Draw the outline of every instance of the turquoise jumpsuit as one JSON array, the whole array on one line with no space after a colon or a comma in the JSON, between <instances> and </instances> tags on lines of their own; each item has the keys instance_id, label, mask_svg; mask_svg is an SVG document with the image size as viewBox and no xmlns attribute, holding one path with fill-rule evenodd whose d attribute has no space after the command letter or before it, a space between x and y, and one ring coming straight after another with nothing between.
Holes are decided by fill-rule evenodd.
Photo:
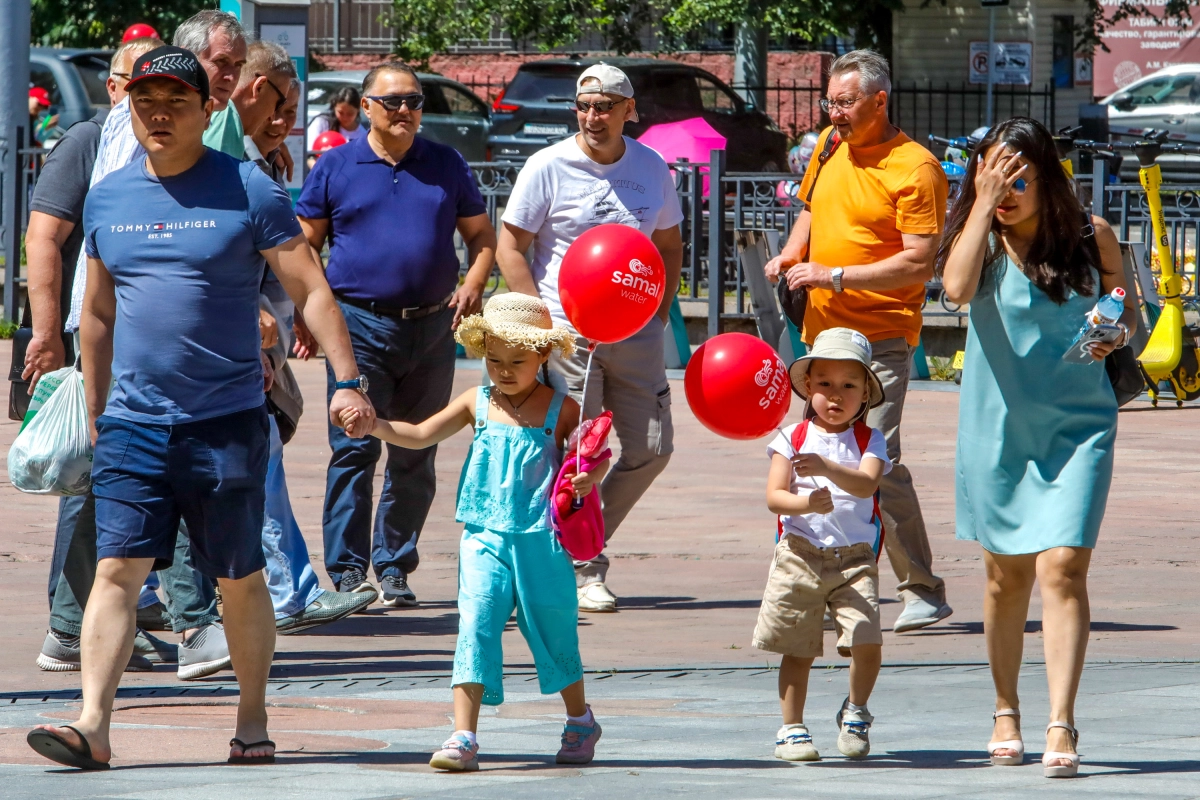
<instances>
[{"instance_id":1,"label":"turquoise jumpsuit","mask_svg":"<svg viewBox=\"0 0 1200 800\"><path fill-rule=\"evenodd\" d=\"M577 630L578 608L574 568L549 526L549 491L561 463L561 453L554 436L565 395L556 391L541 428L520 427L487 420L491 386L478 389L474 438L460 478L456 520L466 525L460 545L458 607L460 618L452 684L476 683L484 685L483 704L498 705L503 701L503 670L502 633L515 608L519 628L532 652L542 694L553 694L582 679Z\"/></svg>"}]
</instances>

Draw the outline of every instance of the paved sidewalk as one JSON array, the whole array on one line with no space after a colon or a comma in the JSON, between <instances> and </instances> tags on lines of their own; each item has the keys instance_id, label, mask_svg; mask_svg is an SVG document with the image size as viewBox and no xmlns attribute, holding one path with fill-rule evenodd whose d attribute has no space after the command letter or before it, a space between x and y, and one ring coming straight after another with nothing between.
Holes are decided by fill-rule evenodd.
<instances>
[{"instance_id":1,"label":"paved sidewalk","mask_svg":"<svg viewBox=\"0 0 1200 800\"><path fill-rule=\"evenodd\" d=\"M622 670L611 677L589 676L589 691L606 729L597 767L581 772L553 767L561 712L557 702L529 693L530 656L514 626L505 636L510 702L483 722L486 765L503 770L478 776L433 777L424 762L449 731L449 674L457 623L455 600L459 528L453 521L454 490L470 438L463 433L440 446L437 497L421 541L421 566L410 580L423 605L411 611L372 611L302 635L280 638L273 671L272 734L289 755L276 769L168 768L223 760L233 718L230 672L199 683L179 683L169 670L126 675L122 685L144 696L122 699L116 718L117 764L142 767L82 778L47 769L24 744L25 729L47 715L66 720L74 713L63 701L78 692L79 673L42 673L33 664L44 637L48 611L45 590L57 500L13 491L0 461L0 604L6 619L0 649L0 779L6 779L3 796L213 797L224 783L288 796L413 797L452 791L464 797L538 792L560 796L659 796L683 793L721 797L793 797L823 782L813 796L844 795L831 781L844 778L862 796L993 796L1033 790L1120 796L1200 797L1195 773L1200 666L1157 663L1200 659L1196 496L1200 407L1158 409L1137 402L1121 413L1114 488L1090 575L1093 626L1079 712L1087 771L1101 775L1068 786L1043 782L1039 769L975 769L990 731L991 696L982 631L982 566L977 545L953 539L954 447L958 394L913 390L906 407L904 460L913 471L935 555L935 571L945 579L955 614L943 623L912 635L885 633L884 662L911 667L886 669L871 709L880 718L874 733L877 758L858 766L831 758L821 764L793 768L770 759L770 740L778 726L772 667L779 659L751 648L750 637L771 557L775 519L764 509L765 443L725 441L703 429L687 410L680 381L672 381L677 446L672 462L617 534L610 547L612 587L621 598L621 613L581 617L583 661L589 670ZM324 364L292 362L310 406L284 456L293 505L324 586L320 521L328 453L323 412ZM844 664L828 640L825 685L815 679L810 706L818 747L834 755L832 715L845 692ZM1025 727L1032 752L1039 752L1046 711L1044 674L1034 665L1025 684ZM1027 664L1042 661L1040 606L1035 593L1024 647ZM900 610L886 556L881 569L884 626L889 629ZM17 424L0 419L0 456L16 434ZM478 382L478 370L459 369L456 392ZM0 363L9 363L8 342L0 342Z\"/></svg>"},{"instance_id":2,"label":"paved sidewalk","mask_svg":"<svg viewBox=\"0 0 1200 800\"><path fill-rule=\"evenodd\" d=\"M281 748L276 766L234 768L224 765L225 722L232 716L233 693L223 684L205 701L144 691L117 702L114 770L86 775L46 767L22 741L28 725L72 716L62 701L24 696L0 709L0 760L6 798L152 797L161 800L219 797L358 798L604 798L687 796L691 798L1022 798L1052 794L1056 797L1195 798L1200 791L1196 720L1200 707L1200 667L1197 663L1092 665L1085 671L1080 709L1082 777L1073 781L1049 781L1041 775L1042 726L1047 710L1044 669L1028 666L1022 676L1029 763L1019 768L990 767L983 756L990 729L991 686L986 666L885 668L872 701L872 756L853 763L837 754L833 717L847 689L846 670L814 671L806 718L823 761L795 766L773 759L773 736L779 724L774 671L746 669L635 671L587 676L589 699L605 731L590 767L560 767L553 764L562 722L561 702L538 695L526 672L508 676L504 706L484 710L480 728L481 772L464 775L438 774L427 767L428 756L450 732L447 676L409 674L402 678L272 684L272 735Z\"/></svg>"}]
</instances>

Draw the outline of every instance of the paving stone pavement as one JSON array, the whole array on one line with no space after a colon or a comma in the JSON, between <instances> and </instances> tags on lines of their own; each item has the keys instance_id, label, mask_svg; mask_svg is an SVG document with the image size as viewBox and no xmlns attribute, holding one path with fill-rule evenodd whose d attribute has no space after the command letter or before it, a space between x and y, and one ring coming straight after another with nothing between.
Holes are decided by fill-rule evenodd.
<instances>
[{"instance_id":1,"label":"paving stone pavement","mask_svg":"<svg viewBox=\"0 0 1200 800\"><path fill-rule=\"evenodd\" d=\"M81 774L47 768L24 746L24 732L32 724L71 715L73 702L30 695L0 697L0 770L6 799L152 797L158 800L253 796L393 798L584 798L651 797L730 798L856 797L869 798L997 798L1058 797L1193 798L1200 794L1196 718L1200 708L1200 663L1089 664L1079 711L1083 765L1079 779L1050 781L1040 774L1041 724L1047 712L1044 669L1031 665L1021 673L1029 763L1019 768L990 767L982 749L990 734L991 687L986 665L886 667L872 699L872 755L854 763L837 754L834 715L846 691L847 671L837 668L813 671L806 718L823 761L788 765L771 756L778 717L774 670L724 668L613 672L587 675L589 699L605 730L592 765L584 768L555 766L562 705L537 693L531 674L518 671L506 676L506 704L484 710L480 726L481 772L461 775L434 773L426 761L449 731L449 681L446 675L421 674L350 681L274 682L271 686L273 734L281 749L276 766L234 768L221 764L223 737L201 712L234 702L231 685L207 687L208 700L150 695L150 688L122 693L116 714L117 767L106 773ZM129 752L137 731L164 724L200 735L167 737L149 752Z\"/></svg>"},{"instance_id":2,"label":"paving stone pavement","mask_svg":"<svg viewBox=\"0 0 1200 800\"><path fill-rule=\"evenodd\" d=\"M45 587L57 506L55 498L22 495L10 487L0 458L0 719L0 797L125 797L190 798L266 796L423 797L600 796L797 797L1005 797L1041 793L1200 798L1197 710L1200 705L1200 586L1195 538L1200 406L1153 411L1138 401L1120 415L1114 488L1089 577L1093 625L1079 707L1085 780L1046 782L1035 764L1014 770L983 766L992 702L982 630L982 567L977 544L953 539L954 440L958 395L913 389L906 407L904 459L914 474L939 574L945 579L955 616L927 630L896 636L889 629L900 609L890 568L880 564L885 669L872 703L875 756L857 765L836 757L833 715L845 693L845 661L834 656L831 639L812 683L809 717L824 763L789 766L770 757L778 718L773 657L751 648L749 640L771 556L774 519L763 507L764 443L725 441L703 429L687 410L680 381L673 380L676 451L672 462L613 539L611 584L622 600L618 615L582 615L580 634L591 699L606 729L596 764L584 770L554 766L562 706L532 689L529 654L514 626L505 636L509 701L483 718L484 772L467 776L435 776L425 762L450 730L449 670L457 625L455 601L457 539L452 496L470 437L454 437L439 448L437 497L421 541L422 564L411 581L423 604L417 610L369 612L308 633L279 639L272 675L271 733L284 752L273 769L224 767L236 696L228 672L198 683L179 683L167 669L124 676L114 732L117 770L83 777L47 767L23 742L30 724L74 718L79 673L42 673L32 665L46 631ZM320 518L328 453L323 416L324 364L292 362L310 406L285 454L291 499L323 584ZM1024 723L1033 755L1040 754L1046 709L1039 603L1035 592L1025 639ZM17 424L0 420L0 457L16 433ZM478 370L459 369L456 392L478 382ZM9 360L7 342L0 342L0 364Z\"/></svg>"}]
</instances>

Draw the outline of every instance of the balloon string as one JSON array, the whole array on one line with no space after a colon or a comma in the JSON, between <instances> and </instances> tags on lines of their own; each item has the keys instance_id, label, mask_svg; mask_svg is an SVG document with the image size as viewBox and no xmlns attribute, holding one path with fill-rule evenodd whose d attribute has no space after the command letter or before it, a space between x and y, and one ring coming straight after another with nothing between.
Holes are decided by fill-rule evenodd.
<instances>
[{"instance_id":1,"label":"balloon string","mask_svg":"<svg viewBox=\"0 0 1200 800\"><path fill-rule=\"evenodd\" d=\"M577 431L577 451L576 474L582 473L581 447L583 435L582 426L585 420L585 406L589 379L592 366L592 362L595 352L595 344L589 342L588 349L589 353L586 367L582 393L580 403L580 416L579 427Z\"/></svg>"}]
</instances>

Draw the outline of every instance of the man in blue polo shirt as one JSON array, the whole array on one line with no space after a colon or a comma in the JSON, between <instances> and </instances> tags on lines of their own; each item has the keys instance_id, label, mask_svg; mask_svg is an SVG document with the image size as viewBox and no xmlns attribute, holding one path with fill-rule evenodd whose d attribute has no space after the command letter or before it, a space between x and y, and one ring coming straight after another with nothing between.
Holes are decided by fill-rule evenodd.
<instances>
[{"instance_id":1,"label":"man in blue polo shirt","mask_svg":"<svg viewBox=\"0 0 1200 800\"><path fill-rule=\"evenodd\" d=\"M345 316L358 366L369 381L367 393L382 418L418 422L447 405L453 382L455 348L452 331L461 317L479 310L484 285L493 267L496 237L470 169L454 149L417 137L424 98L417 75L406 65L388 62L370 71L363 82L362 105L372 122L369 135L323 154L307 179L296 210L308 240L319 253L327 238L331 248L326 275ZM417 604L406 578L418 565L417 540L435 496L434 449L410 450L388 445L386 473L372 537L371 515L374 473L382 443L374 437L354 440L331 424L328 435L332 451L323 518L326 569L339 591L371 590L365 572L373 564L385 607L409 607ZM453 237L457 229L467 246L470 268L461 287Z\"/></svg>"},{"instance_id":2,"label":"man in blue polo shirt","mask_svg":"<svg viewBox=\"0 0 1200 800\"><path fill-rule=\"evenodd\" d=\"M230 763L272 763L275 745L268 739L265 693L275 640L274 613L262 573L265 563L261 543L269 443L258 325L258 294L268 264L307 318L341 384L329 403L334 420L345 408L360 408L373 420L345 327L320 268L301 233L286 193L254 165L204 147L201 137L212 111L206 74L193 52L162 46L136 59L129 82L133 131L147 155L111 173L90 190L83 210L88 277L80 330L86 396L95 445L93 469L98 566L81 631L83 706L79 721L67 726L39 725L26 738L35 751L56 762L83 769L108 769L111 752L109 736L113 700L132 649L137 597L149 570L172 564L180 518L186 519L196 568L221 584L228 645L240 692Z\"/></svg>"}]
</instances>

